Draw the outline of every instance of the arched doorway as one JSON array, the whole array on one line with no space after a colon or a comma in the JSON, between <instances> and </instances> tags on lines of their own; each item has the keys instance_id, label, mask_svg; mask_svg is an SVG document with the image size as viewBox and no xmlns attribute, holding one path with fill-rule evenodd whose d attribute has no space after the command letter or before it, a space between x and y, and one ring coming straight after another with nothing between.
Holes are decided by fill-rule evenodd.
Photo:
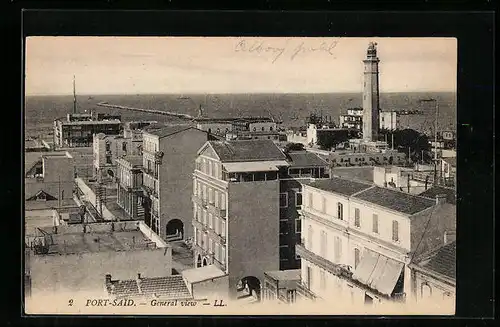
<instances>
[{"instance_id":1,"label":"arched doorway","mask_svg":"<svg viewBox=\"0 0 500 327\"><path fill-rule=\"evenodd\" d=\"M183 239L184 233L184 226L182 221L178 219L172 219L167 223L166 228L166 236L168 240L179 240Z\"/></svg>"},{"instance_id":2,"label":"arched doorway","mask_svg":"<svg viewBox=\"0 0 500 327\"><path fill-rule=\"evenodd\" d=\"M206 258L203 258L203 266L207 266L208 263Z\"/></svg>"},{"instance_id":3,"label":"arched doorway","mask_svg":"<svg viewBox=\"0 0 500 327\"><path fill-rule=\"evenodd\" d=\"M200 254L198 254L197 259L196 267L198 268L202 266L202 259Z\"/></svg>"},{"instance_id":4,"label":"arched doorway","mask_svg":"<svg viewBox=\"0 0 500 327\"><path fill-rule=\"evenodd\" d=\"M238 282L237 291L237 299L249 299L250 302L259 302L261 298L261 282L257 277L253 276L247 276L243 278Z\"/></svg>"}]
</instances>

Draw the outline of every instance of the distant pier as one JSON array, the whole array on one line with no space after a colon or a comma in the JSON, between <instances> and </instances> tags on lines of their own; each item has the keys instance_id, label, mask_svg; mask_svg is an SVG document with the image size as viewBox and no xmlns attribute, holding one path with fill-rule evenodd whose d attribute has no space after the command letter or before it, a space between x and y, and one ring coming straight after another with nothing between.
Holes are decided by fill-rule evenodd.
<instances>
[{"instance_id":1,"label":"distant pier","mask_svg":"<svg viewBox=\"0 0 500 327\"><path fill-rule=\"evenodd\" d=\"M105 102L101 102L96 105L103 107L118 109L128 110L142 112L152 114L156 114L170 116L185 119L191 120L195 120L197 118L190 115L186 114L179 113L167 111L158 110L154 109L145 109L125 106L109 104Z\"/></svg>"}]
</instances>

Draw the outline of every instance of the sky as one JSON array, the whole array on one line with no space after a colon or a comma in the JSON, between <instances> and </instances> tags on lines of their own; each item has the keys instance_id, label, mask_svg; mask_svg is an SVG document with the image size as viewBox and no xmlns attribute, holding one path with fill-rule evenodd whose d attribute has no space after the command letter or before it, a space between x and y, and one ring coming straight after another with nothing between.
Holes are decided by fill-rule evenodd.
<instances>
[{"instance_id":1,"label":"sky","mask_svg":"<svg viewBox=\"0 0 500 327\"><path fill-rule=\"evenodd\" d=\"M363 83L363 62L369 42L376 42L378 50L381 92L455 92L457 76L457 43L455 38L258 38L225 37L28 37L25 46L25 95L64 95L73 93L73 76L75 76L77 94L144 94L237 93L316 93L361 92Z\"/></svg>"}]
</instances>

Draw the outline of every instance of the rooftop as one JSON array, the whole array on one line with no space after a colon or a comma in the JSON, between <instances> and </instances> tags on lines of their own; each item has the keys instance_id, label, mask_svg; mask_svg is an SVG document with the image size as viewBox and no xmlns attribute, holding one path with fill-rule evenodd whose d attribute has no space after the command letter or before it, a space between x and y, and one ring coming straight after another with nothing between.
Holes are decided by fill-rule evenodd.
<instances>
[{"instance_id":1,"label":"rooftop","mask_svg":"<svg viewBox=\"0 0 500 327\"><path fill-rule=\"evenodd\" d=\"M265 272L265 274L274 279L280 281L300 280L301 274L301 270L299 269L295 269L291 270L270 271Z\"/></svg>"},{"instance_id":2,"label":"rooftop","mask_svg":"<svg viewBox=\"0 0 500 327\"><path fill-rule=\"evenodd\" d=\"M24 155L24 162L25 166L24 169L25 173L28 173L38 161L41 163L42 157L42 156L53 155L64 155L64 152L60 151L58 152L55 151L51 152L25 152Z\"/></svg>"},{"instance_id":3,"label":"rooftop","mask_svg":"<svg viewBox=\"0 0 500 327\"><path fill-rule=\"evenodd\" d=\"M188 269L181 272L182 276L186 279L188 283L195 283L200 282L211 279L222 277L226 275L225 272L220 269L215 265L208 265L203 267Z\"/></svg>"},{"instance_id":4,"label":"rooftop","mask_svg":"<svg viewBox=\"0 0 500 327\"><path fill-rule=\"evenodd\" d=\"M266 117L225 117L217 118L203 117L199 117L195 119L195 121L200 123L207 122L225 122L229 123L236 122L273 122L272 118Z\"/></svg>"},{"instance_id":5,"label":"rooftop","mask_svg":"<svg viewBox=\"0 0 500 327\"><path fill-rule=\"evenodd\" d=\"M208 141L222 162L254 161L262 161L285 160L287 159L285 155L272 140L236 140L232 141Z\"/></svg>"},{"instance_id":6,"label":"rooftop","mask_svg":"<svg viewBox=\"0 0 500 327\"><path fill-rule=\"evenodd\" d=\"M420 265L419 266L453 279L457 278L456 277L456 242L454 241L450 243L441 247L436 250L432 251L426 258L416 264Z\"/></svg>"},{"instance_id":7,"label":"rooftop","mask_svg":"<svg viewBox=\"0 0 500 327\"><path fill-rule=\"evenodd\" d=\"M371 184L359 182L341 178L336 177L332 177L332 178L314 181L308 185L311 187L317 188L329 192L338 193L346 196L350 196L363 190L365 190L371 187Z\"/></svg>"},{"instance_id":8,"label":"rooftop","mask_svg":"<svg viewBox=\"0 0 500 327\"><path fill-rule=\"evenodd\" d=\"M117 162L121 160L127 162L128 164L129 165L133 167L142 166L143 162L143 157L140 155L127 155L123 157L117 159Z\"/></svg>"},{"instance_id":9,"label":"rooftop","mask_svg":"<svg viewBox=\"0 0 500 327\"><path fill-rule=\"evenodd\" d=\"M331 168L331 172L332 176L344 178L366 182L373 183L374 167L372 166L367 166L365 167L339 167Z\"/></svg>"},{"instance_id":10,"label":"rooftop","mask_svg":"<svg viewBox=\"0 0 500 327\"><path fill-rule=\"evenodd\" d=\"M128 251L134 250L157 249L156 244L140 231L138 222L114 222L112 223L93 223L84 225L79 224L63 226L59 226L52 228L38 228L37 235L48 252L43 252L47 255L57 254L62 255L86 253Z\"/></svg>"},{"instance_id":11,"label":"rooftop","mask_svg":"<svg viewBox=\"0 0 500 327\"><path fill-rule=\"evenodd\" d=\"M406 214L412 215L435 205L435 200L430 199L393 190L376 186L375 186L353 196L354 197L386 208Z\"/></svg>"},{"instance_id":12,"label":"rooftop","mask_svg":"<svg viewBox=\"0 0 500 327\"><path fill-rule=\"evenodd\" d=\"M197 129L192 126L193 125L183 124L178 124L174 125L166 125L154 126L150 125L143 130L148 133L159 137L160 138L167 137L178 133L189 129Z\"/></svg>"},{"instance_id":13,"label":"rooftop","mask_svg":"<svg viewBox=\"0 0 500 327\"><path fill-rule=\"evenodd\" d=\"M139 277L134 280L114 280L106 282L106 288L109 294L118 297L157 297L163 300L186 299L191 299L192 297L181 275L174 275L176 276L156 277L151 278L143 277Z\"/></svg>"},{"instance_id":14,"label":"rooftop","mask_svg":"<svg viewBox=\"0 0 500 327\"><path fill-rule=\"evenodd\" d=\"M121 124L121 120L117 119L112 119L108 120L101 120L81 121L69 121L57 120L60 122L64 125L95 125L114 124Z\"/></svg>"},{"instance_id":15,"label":"rooftop","mask_svg":"<svg viewBox=\"0 0 500 327\"><path fill-rule=\"evenodd\" d=\"M419 196L420 196L432 199L435 199L436 196L441 194L446 195L446 201L451 204L456 205L456 192L454 189L445 187L438 186L434 186L419 194Z\"/></svg>"},{"instance_id":16,"label":"rooftop","mask_svg":"<svg viewBox=\"0 0 500 327\"><path fill-rule=\"evenodd\" d=\"M328 163L317 155L313 153L305 151L298 151L296 152L292 151L287 154L290 159L290 167L295 167L328 166Z\"/></svg>"}]
</instances>

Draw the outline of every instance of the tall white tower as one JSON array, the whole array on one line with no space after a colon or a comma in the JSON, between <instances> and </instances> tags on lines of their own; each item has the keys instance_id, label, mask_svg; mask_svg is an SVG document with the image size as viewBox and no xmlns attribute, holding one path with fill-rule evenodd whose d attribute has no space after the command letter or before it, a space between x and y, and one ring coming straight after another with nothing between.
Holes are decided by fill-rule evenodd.
<instances>
[{"instance_id":1,"label":"tall white tower","mask_svg":"<svg viewBox=\"0 0 500 327\"><path fill-rule=\"evenodd\" d=\"M379 70L378 65L380 60L377 55L376 43L370 41L367 51L367 55L365 60L363 60L364 66L364 76L363 99L363 141L378 141L379 123Z\"/></svg>"}]
</instances>

